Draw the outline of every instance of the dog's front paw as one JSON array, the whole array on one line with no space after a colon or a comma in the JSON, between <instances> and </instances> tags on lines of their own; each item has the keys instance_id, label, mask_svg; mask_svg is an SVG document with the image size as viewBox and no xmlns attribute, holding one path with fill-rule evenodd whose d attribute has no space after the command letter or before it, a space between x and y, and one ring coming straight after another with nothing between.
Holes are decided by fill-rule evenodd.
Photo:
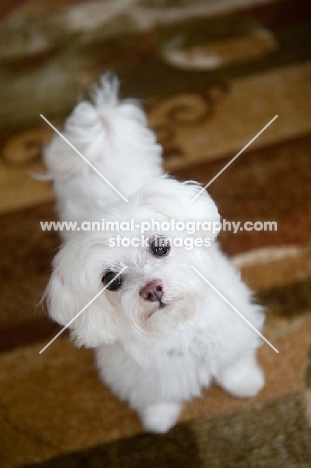
<instances>
[{"instance_id":1,"label":"dog's front paw","mask_svg":"<svg viewBox=\"0 0 311 468\"><path fill-rule=\"evenodd\" d=\"M226 391L234 396L242 398L255 396L263 387L265 382L263 371L261 369L258 365L254 357L244 357L232 366L225 369L217 376L217 381Z\"/></svg>"},{"instance_id":2,"label":"dog's front paw","mask_svg":"<svg viewBox=\"0 0 311 468\"><path fill-rule=\"evenodd\" d=\"M149 406L139 413L142 423L145 429L150 432L157 433L165 433L171 429L175 424L177 420L181 407L180 403L165 402L161 402Z\"/></svg>"}]
</instances>

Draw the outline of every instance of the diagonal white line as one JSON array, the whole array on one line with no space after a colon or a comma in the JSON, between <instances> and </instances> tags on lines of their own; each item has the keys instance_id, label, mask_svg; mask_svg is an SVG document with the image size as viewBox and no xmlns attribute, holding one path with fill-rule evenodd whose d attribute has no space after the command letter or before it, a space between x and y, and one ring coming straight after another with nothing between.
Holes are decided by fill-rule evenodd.
<instances>
[{"instance_id":1,"label":"diagonal white line","mask_svg":"<svg viewBox=\"0 0 311 468\"><path fill-rule=\"evenodd\" d=\"M70 141L54 126L41 114L40 113L40 117L65 141L95 172L120 196L124 201L128 202L128 199L120 193L120 192L112 183L108 181L102 173L81 153L80 153Z\"/></svg>"},{"instance_id":2,"label":"diagonal white line","mask_svg":"<svg viewBox=\"0 0 311 468\"><path fill-rule=\"evenodd\" d=\"M40 354L42 354L63 332L66 329L70 326L72 322L82 314L101 294L118 276L120 276L127 267L127 265L120 270L118 274L114 276L115 277L91 299L67 324L63 327L47 345L43 347L39 353Z\"/></svg>"},{"instance_id":3,"label":"diagonal white line","mask_svg":"<svg viewBox=\"0 0 311 468\"><path fill-rule=\"evenodd\" d=\"M277 115L272 119L263 127L261 131L256 134L243 148L240 152L229 161L229 163L223 167L223 169L218 172L211 181L202 188L190 201L190 204L219 177L236 159L243 153L245 149L253 143L278 117L278 115Z\"/></svg>"},{"instance_id":4,"label":"diagonal white line","mask_svg":"<svg viewBox=\"0 0 311 468\"><path fill-rule=\"evenodd\" d=\"M194 266L190 266L210 287L228 304L245 322L263 339L276 353L279 353L279 351L261 334L244 316L215 288Z\"/></svg>"}]
</instances>

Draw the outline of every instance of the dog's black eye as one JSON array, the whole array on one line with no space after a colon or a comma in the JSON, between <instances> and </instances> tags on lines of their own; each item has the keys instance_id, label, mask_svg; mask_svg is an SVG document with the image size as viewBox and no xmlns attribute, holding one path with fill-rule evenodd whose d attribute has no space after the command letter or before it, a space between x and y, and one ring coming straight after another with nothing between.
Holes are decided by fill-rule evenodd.
<instances>
[{"instance_id":1,"label":"dog's black eye","mask_svg":"<svg viewBox=\"0 0 311 468\"><path fill-rule=\"evenodd\" d=\"M150 248L151 253L156 256L160 257L164 256L168 254L170 250L170 244L168 240L163 237L157 237L152 239L149 246Z\"/></svg>"},{"instance_id":2,"label":"dog's black eye","mask_svg":"<svg viewBox=\"0 0 311 468\"><path fill-rule=\"evenodd\" d=\"M107 289L111 291L115 291L119 289L121 287L122 283L122 275L118 276L114 281L114 277L118 274L111 271L108 271L103 275L102 280L103 284L105 285L109 284L109 286L107 286Z\"/></svg>"}]
</instances>

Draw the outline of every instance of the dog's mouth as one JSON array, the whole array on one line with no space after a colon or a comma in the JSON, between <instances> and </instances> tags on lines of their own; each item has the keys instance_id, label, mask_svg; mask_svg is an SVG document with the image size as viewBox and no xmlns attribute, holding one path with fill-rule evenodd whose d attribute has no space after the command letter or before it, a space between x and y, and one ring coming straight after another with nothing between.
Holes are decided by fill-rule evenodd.
<instances>
[{"instance_id":1,"label":"dog's mouth","mask_svg":"<svg viewBox=\"0 0 311 468\"><path fill-rule=\"evenodd\" d=\"M148 318L148 319L157 312L157 311L162 310L168 306L168 303L163 302L160 300L158 300L157 303L157 308L156 308L150 312L149 311Z\"/></svg>"}]
</instances>

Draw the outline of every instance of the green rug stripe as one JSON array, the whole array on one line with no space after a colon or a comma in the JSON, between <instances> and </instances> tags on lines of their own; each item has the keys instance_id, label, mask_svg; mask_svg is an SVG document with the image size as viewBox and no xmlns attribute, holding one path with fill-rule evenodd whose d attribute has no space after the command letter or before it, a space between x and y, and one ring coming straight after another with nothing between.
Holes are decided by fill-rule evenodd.
<instances>
[{"instance_id":1,"label":"green rug stripe","mask_svg":"<svg viewBox=\"0 0 311 468\"><path fill-rule=\"evenodd\" d=\"M64 49L62 53L49 63L48 70L43 66L40 70L40 89L44 86L49 87L51 95L57 92L49 78L52 73L57 75L63 63L70 64L64 70L63 81L57 83L58 88L57 93L63 104L54 109L50 102L34 100L29 107L29 87L25 90L25 79L34 87L39 87L37 79L38 69L31 73L27 69L20 73L18 80L20 94L14 95L15 102L9 92L11 84L8 80L6 73L0 74L0 82L11 106L4 105L0 110L0 127L3 135L9 136L20 130L42 125L41 113L48 115L50 119L65 117L76 103L77 95L77 86L81 88L81 84L77 84L77 76L89 69L111 69L120 77L122 84L122 96L134 96L140 100L186 92L191 90L205 89L209 84L220 80L224 80L256 74L293 63L311 60L311 50L309 46L311 31L311 25L307 23L286 25L271 29L279 45L279 49L258 60L241 63L237 62L232 65L223 67L213 71L209 70L201 71L179 69L166 63L160 56L161 43L158 43L156 31L141 34L137 32L110 39L99 37L87 44L80 39ZM242 21L243 13L240 15L223 15L228 17L228 29L221 32L222 36L236 33L235 21ZM212 18L208 18L200 24L203 29L207 29ZM179 26L181 32L185 26L186 21L180 21ZM27 114L20 111L23 106L27 108ZM251 12L248 23L254 23Z\"/></svg>"},{"instance_id":2,"label":"green rug stripe","mask_svg":"<svg viewBox=\"0 0 311 468\"><path fill-rule=\"evenodd\" d=\"M240 468L310 468L311 454L311 432L306 420L304 403L300 391L272 401L266 402L235 413L222 416L203 422L196 421L193 426L197 428L197 439L200 446L200 455L204 461L203 468L217 468L221 467Z\"/></svg>"},{"instance_id":3,"label":"green rug stripe","mask_svg":"<svg viewBox=\"0 0 311 468\"><path fill-rule=\"evenodd\" d=\"M191 423L178 425L166 435L143 434L130 438L95 447L91 449L73 453L58 457L40 464L30 465L26 468L103 468L176 468L217 468L221 467L240 468L310 468L311 452L311 433L306 421L300 392L290 395L233 413L210 419L199 420Z\"/></svg>"},{"instance_id":4,"label":"green rug stripe","mask_svg":"<svg viewBox=\"0 0 311 468\"><path fill-rule=\"evenodd\" d=\"M309 45L311 33L311 24L303 24L287 26L272 31L280 47L275 52L271 53L260 59L242 63L239 62L213 70L204 70L200 71L189 69L179 69L166 63L160 58L152 57L131 66L127 65L116 65L114 69L118 75L122 80L122 95L127 96L133 95L145 99L151 96L160 96L162 97L174 94L183 93L193 90L204 89L210 84L224 80L254 75L294 63L307 61L311 59L311 49ZM115 47L112 43L110 47Z\"/></svg>"}]
</instances>

